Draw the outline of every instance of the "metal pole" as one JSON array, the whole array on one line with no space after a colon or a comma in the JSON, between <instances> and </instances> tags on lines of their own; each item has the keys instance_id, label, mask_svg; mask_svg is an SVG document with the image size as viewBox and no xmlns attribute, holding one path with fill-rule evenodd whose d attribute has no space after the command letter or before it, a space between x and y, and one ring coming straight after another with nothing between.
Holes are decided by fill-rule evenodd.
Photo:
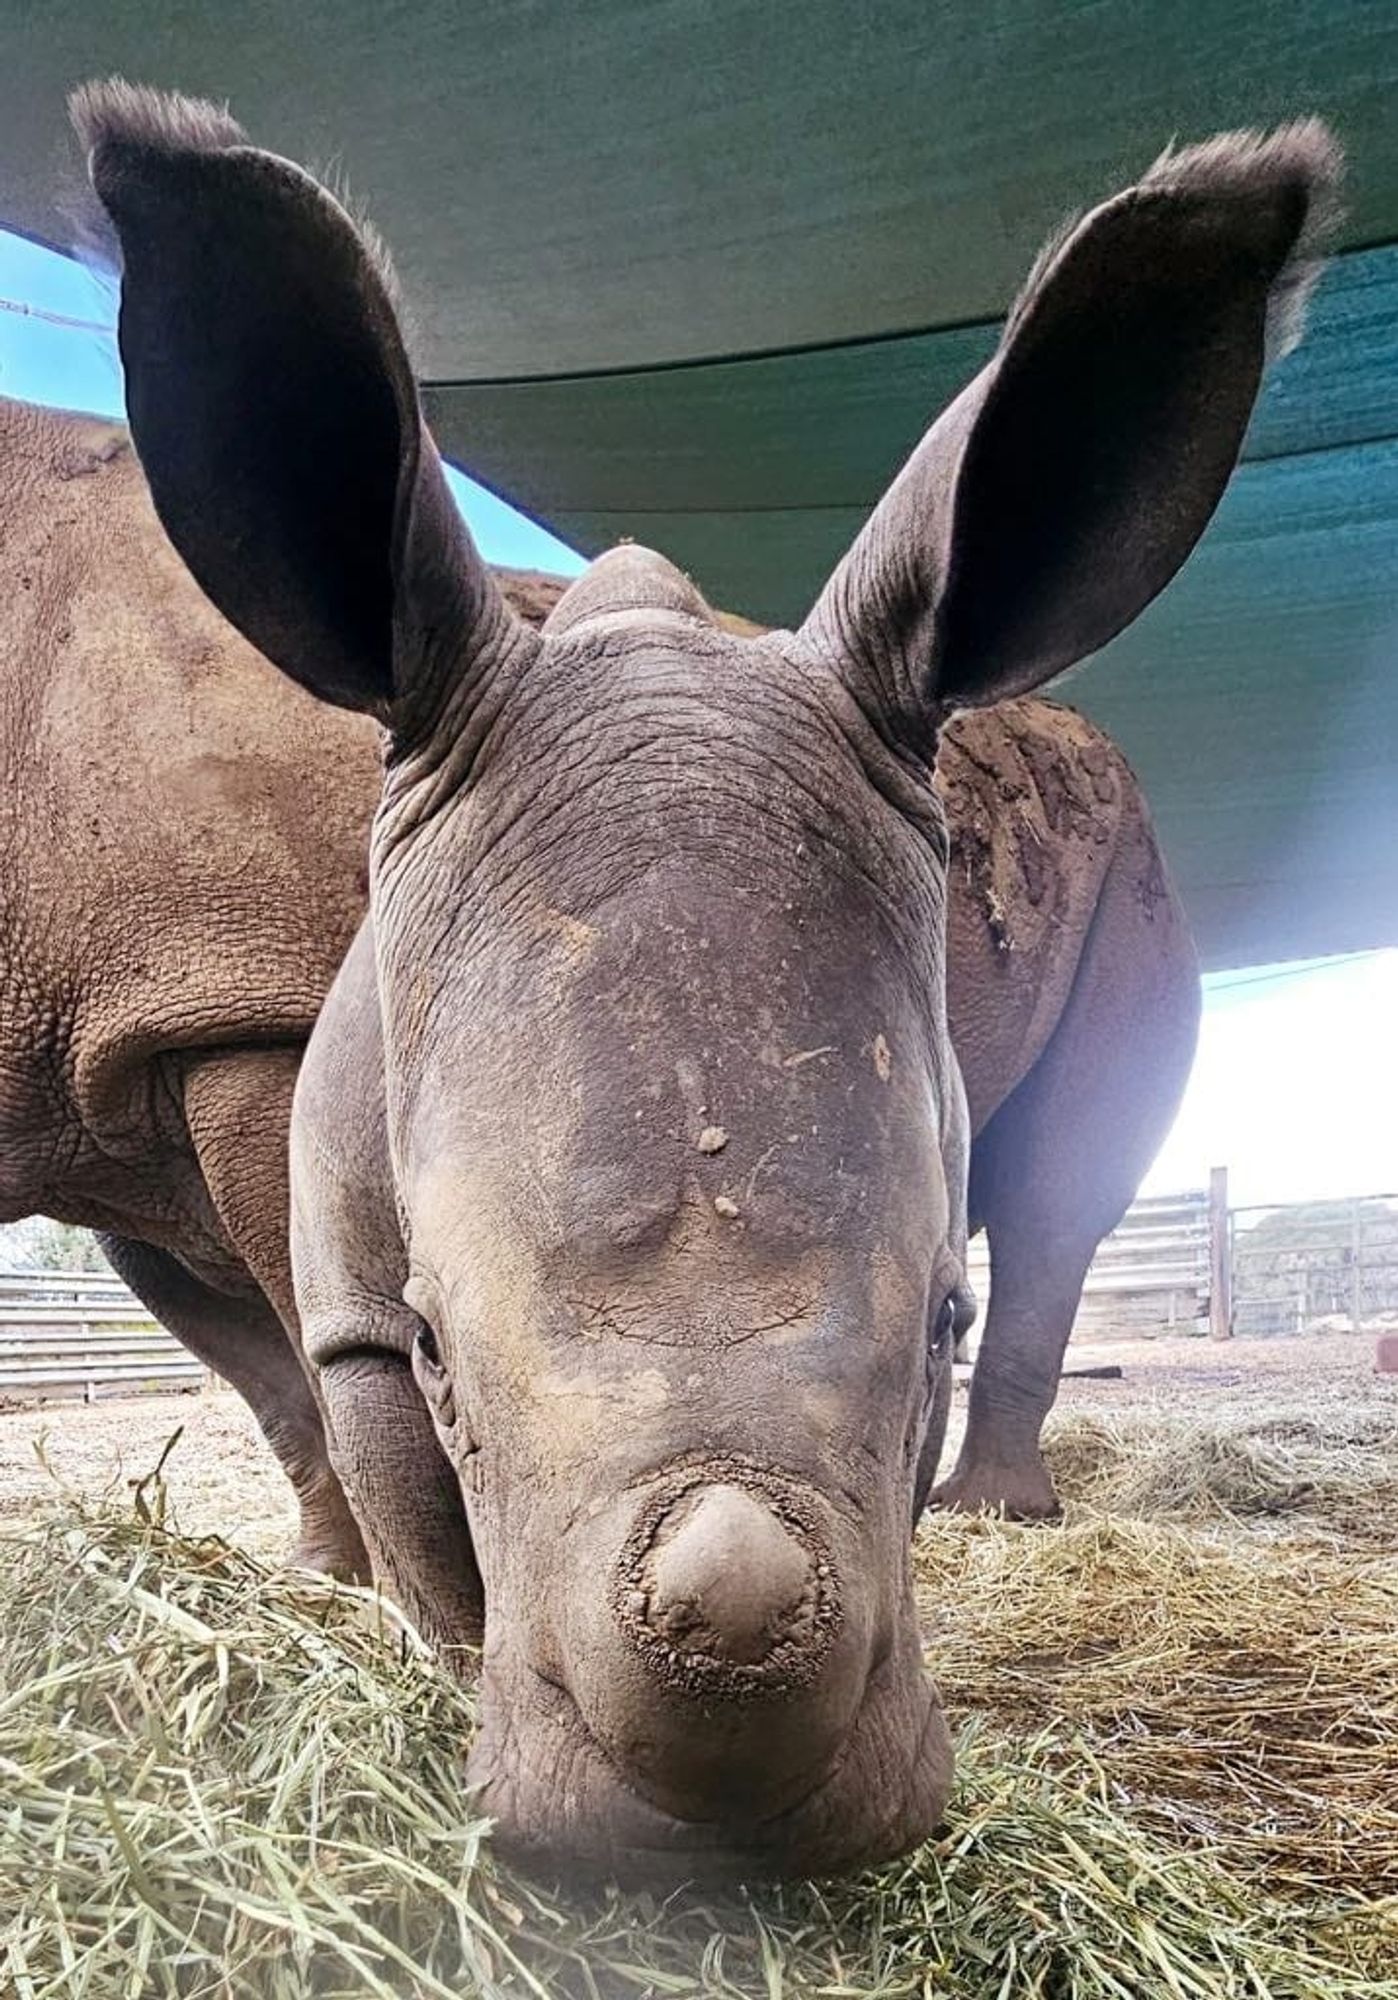
<instances>
[{"instance_id":1,"label":"metal pole","mask_svg":"<svg viewBox=\"0 0 1398 2000\"><path fill-rule=\"evenodd\" d=\"M1362 1319L1362 1220L1360 1199L1356 1197L1352 1204L1351 1250L1351 1307L1352 1329L1356 1334L1360 1331Z\"/></svg>"},{"instance_id":2,"label":"metal pole","mask_svg":"<svg viewBox=\"0 0 1398 2000\"><path fill-rule=\"evenodd\" d=\"M1226 1166L1211 1169L1209 1195L1210 1292L1210 1332L1213 1340L1231 1339L1233 1332L1231 1254L1228 1197L1228 1172Z\"/></svg>"}]
</instances>

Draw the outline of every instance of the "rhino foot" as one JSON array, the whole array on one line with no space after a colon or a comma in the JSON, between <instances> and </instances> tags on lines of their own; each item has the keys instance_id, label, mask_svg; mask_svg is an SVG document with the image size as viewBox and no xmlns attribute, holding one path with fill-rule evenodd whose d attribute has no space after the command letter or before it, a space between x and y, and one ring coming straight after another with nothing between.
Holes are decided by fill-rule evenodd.
<instances>
[{"instance_id":1,"label":"rhino foot","mask_svg":"<svg viewBox=\"0 0 1398 2000\"><path fill-rule=\"evenodd\" d=\"M931 1490L928 1506L964 1513L988 1512L1021 1522L1041 1522L1059 1519L1062 1510L1049 1475L1037 1453L1033 1459L1014 1462L984 1461L958 1464L949 1476Z\"/></svg>"},{"instance_id":2,"label":"rhino foot","mask_svg":"<svg viewBox=\"0 0 1398 2000\"><path fill-rule=\"evenodd\" d=\"M292 1566L318 1571L346 1583L367 1584L373 1582L371 1563L358 1527L336 1482L334 1493L303 1500L300 1530L288 1560Z\"/></svg>"},{"instance_id":3,"label":"rhino foot","mask_svg":"<svg viewBox=\"0 0 1398 2000\"><path fill-rule=\"evenodd\" d=\"M297 1538L288 1558L289 1566L320 1572L340 1582L367 1585L372 1582L371 1567L361 1541L352 1546L346 1541L333 1541L323 1538L309 1538L303 1535Z\"/></svg>"}]
</instances>

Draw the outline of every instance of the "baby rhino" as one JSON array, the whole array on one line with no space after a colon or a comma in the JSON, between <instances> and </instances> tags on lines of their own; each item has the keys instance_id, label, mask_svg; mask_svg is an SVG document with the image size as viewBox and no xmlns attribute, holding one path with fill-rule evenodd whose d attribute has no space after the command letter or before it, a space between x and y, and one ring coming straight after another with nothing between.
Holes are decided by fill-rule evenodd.
<instances>
[{"instance_id":1,"label":"baby rhino","mask_svg":"<svg viewBox=\"0 0 1398 2000\"><path fill-rule=\"evenodd\" d=\"M630 546L598 559L535 633L509 611L448 498L377 251L324 189L210 108L114 84L81 93L76 116L125 260L120 332L133 433L162 521L193 574L230 620L293 680L384 724L387 762L370 848L370 912L311 1038L292 1121L293 1245L298 1311L334 1433L333 1458L382 1579L442 1649L483 1640L482 1725L467 1774L510 1847L566 1865L661 1873L830 1871L898 1854L936 1825L951 1783L950 1737L923 1659L909 1576L909 1533L938 1457L964 1276L967 1118L943 1007L947 831L931 771L947 713L1026 692L1106 642L1161 590L1204 530L1236 459L1263 368L1300 292L1295 256L1335 156L1315 124L1178 152L1062 234L1039 258L992 362L931 428L798 631L735 637L663 557Z\"/></svg>"}]
</instances>

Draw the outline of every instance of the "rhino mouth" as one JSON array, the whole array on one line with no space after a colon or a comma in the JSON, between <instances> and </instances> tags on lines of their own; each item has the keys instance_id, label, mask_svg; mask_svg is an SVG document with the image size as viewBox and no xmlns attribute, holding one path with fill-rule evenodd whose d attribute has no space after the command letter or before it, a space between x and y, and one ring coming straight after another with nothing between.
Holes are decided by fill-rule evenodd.
<instances>
[{"instance_id":1,"label":"rhino mouth","mask_svg":"<svg viewBox=\"0 0 1398 2000\"><path fill-rule=\"evenodd\" d=\"M889 1655L871 1674L851 1729L832 1761L811 1773L803 1791L767 1816L684 1817L654 1802L594 1733L569 1690L533 1669L524 1670L520 1687L491 1689L485 1724L467 1765L467 1777L482 1811L492 1819L498 1850L535 1871L582 1885L610 1880L626 1885L674 1886L686 1880L717 1885L848 1872L896 1858L930 1835L940 1822L952 1785L952 1747L936 1688L920 1663Z\"/></svg>"}]
</instances>

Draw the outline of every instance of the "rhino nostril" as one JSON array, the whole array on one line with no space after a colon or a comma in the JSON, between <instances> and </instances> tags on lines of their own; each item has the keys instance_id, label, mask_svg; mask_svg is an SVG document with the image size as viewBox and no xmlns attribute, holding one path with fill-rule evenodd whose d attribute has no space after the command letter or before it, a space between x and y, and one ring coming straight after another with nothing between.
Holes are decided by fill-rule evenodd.
<instances>
[{"instance_id":1,"label":"rhino nostril","mask_svg":"<svg viewBox=\"0 0 1398 2000\"><path fill-rule=\"evenodd\" d=\"M774 1506L769 1495L733 1481L692 1478L686 1486L654 1497L627 1544L614 1602L622 1627L654 1671L696 1693L720 1689L729 1695L799 1686L810 1678L838 1620L829 1564L812 1528L791 1506Z\"/></svg>"}]
</instances>

